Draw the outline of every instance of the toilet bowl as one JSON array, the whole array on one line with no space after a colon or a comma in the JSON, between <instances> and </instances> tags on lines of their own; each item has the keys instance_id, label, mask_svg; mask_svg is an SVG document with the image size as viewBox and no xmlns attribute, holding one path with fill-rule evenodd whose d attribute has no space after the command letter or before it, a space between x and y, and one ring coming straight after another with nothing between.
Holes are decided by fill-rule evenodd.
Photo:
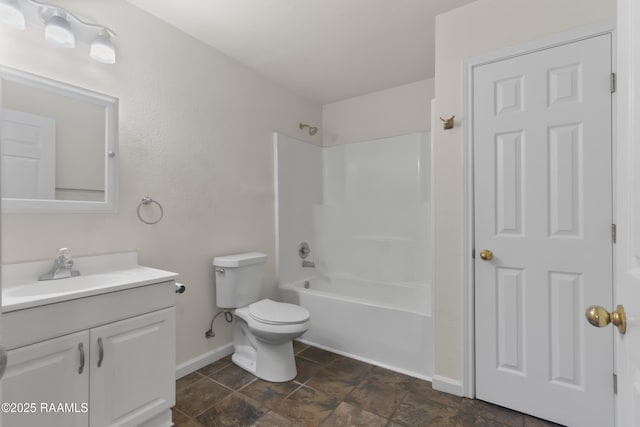
<instances>
[{"instance_id":1,"label":"toilet bowl","mask_svg":"<svg viewBox=\"0 0 640 427\"><path fill-rule=\"evenodd\" d=\"M306 309L296 305L277 302L268 299L264 299L248 306L234 310L235 321L234 332L234 353L231 360L237 365L262 379L273 382L284 382L294 379L297 374L293 349L292 340L298 337L310 328L309 313Z\"/></svg>"},{"instance_id":2,"label":"toilet bowl","mask_svg":"<svg viewBox=\"0 0 640 427\"><path fill-rule=\"evenodd\" d=\"M216 276L216 303L218 307L232 312L235 318L234 333L234 353L231 359L235 364L262 379L274 382L283 382L291 380L297 376L292 340L302 335L310 326L310 314L305 308L292 304L278 302L267 299L260 299L260 291L266 254L251 252L214 258L213 262Z\"/></svg>"}]
</instances>

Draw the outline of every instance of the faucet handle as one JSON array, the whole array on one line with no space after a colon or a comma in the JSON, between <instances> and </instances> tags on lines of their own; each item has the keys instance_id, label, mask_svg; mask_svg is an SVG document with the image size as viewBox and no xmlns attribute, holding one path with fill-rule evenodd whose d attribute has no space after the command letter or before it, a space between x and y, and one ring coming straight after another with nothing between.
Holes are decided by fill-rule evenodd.
<instances>
[{"instance_id":1,"label":"faucet handle","mask_svg":"<svg viewBox=\"0 0 640 427\"><path fill-rule=\"evenodd\" d=\"M70 252L71 251L67 248L60 248L58 249L57 258L67 259Z\"/></svg>"}]
</instances>

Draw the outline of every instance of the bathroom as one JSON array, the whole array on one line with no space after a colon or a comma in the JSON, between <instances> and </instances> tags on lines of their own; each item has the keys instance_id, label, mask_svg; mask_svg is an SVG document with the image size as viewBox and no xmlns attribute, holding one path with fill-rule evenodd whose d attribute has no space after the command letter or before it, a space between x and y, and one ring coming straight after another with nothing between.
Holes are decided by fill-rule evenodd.
<instances>
[{"instance_id":1,"label":"bathroom","mask_svg":"<svg viewBox=\"0 0 640 427\"><path fill-rule=\"evenodd\" d=\"M263 298L276 298L279 282L273 133L278 133L323 148L428 132L433 178L428 187L433 206L431 274L433 331L433 371L420 376L433 381L434 387L462 397L467 376L463 293L464 166L462 148L464 115L462 61L470 57L587 24L615 17L616 1L563 1L561 5L545 0L546 8L526 1L498 0L459 1L456 5L470 4L436 19L434 72L368 91L346 90L340 95L306 92L304 87L285 88L286 78L279 80L259 74L250 67L200 41L136 6L150 7L151 2L118 0L109 2L62 0L55 3L115 30L118 63L108 66L91 62L85 48L55 49L43 42L41 30L30 29L20 32L0 27L0 64L116 97L119 101L119 193L116 212L77 214L2 214L2 264L52 259L59 247L69 247L73 257L137 250L140 264L177 273L188 289L176 299L176 379L230 355L233 329L220 316L214 323L215 338L204 337L216 309L212 257L257 250L267 255L262 292ZM143 196L149 196L163 205L163 219L153 226L141 222L136 213ZM320 266L320 248L311 240L311 258ZM454 129L444 130L439 118L454 117ZM320 129L313 136L299 124L304 122ZM154 206L144 206L143 214L158 215ZM289 251L298 263L297 241ZM502 20L509 20L512 25L496 30ZM552 20L544 10L557 10ZM209 24L224 27L222 18ZM259 39L258 28L248 35Z\"/></svg>"}]
</instances>

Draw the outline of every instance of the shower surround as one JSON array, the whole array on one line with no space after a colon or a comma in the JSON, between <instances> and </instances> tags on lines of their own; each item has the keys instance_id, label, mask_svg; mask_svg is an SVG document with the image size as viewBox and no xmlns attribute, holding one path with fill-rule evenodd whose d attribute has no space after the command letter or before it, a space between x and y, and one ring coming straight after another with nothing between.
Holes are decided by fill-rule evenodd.
<instances>
[{"instance_id":1,"label":"shower surround","mask_svg":"<svg viewBox=\"0 0 640 427\"><path fill-rule=\"evenodd\" d=\"M433 373L432 272L430 139L427 131L382 139L329 147L318 147L281 134L274 134L275 151L276 207L279 296L282 300L302 305L311 312L312 328L302 337L305 342L415 376L430 379ZM312 252L306 259L315 262L315 268L303 267L296 250L302 241L308 242Z\"/></svg>"}]
</instances>

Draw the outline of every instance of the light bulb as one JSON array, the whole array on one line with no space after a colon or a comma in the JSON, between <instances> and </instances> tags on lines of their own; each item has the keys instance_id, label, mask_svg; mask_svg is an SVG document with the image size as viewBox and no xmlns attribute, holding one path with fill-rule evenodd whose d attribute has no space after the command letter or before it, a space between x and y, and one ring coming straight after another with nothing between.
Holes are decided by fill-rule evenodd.
<instances>
[{"instance_id":1,"label":"light bulb","mask_svg":"<svg viewBox=\"0 0 640 427\"><path fill-rule=\"evenodd\" d=\"M114 64L116 61L116 55L115 48L108 34L101 33L92 41L90 49L90 54L91 58L97 61L108 64Z\"/></svg>"},{"instance_id":2,"label":"light bulb","mask_svg":"<svg viewBox=\"0 0 640 427\"><path fill-rule=\"evenodd\" d=\"M0 0L0 23L8 26L15 29L21 30L25 30L25 19L24 15L21 10L19 5L16 0Z\"/></svg>"},{"instance_id":3,"label":"light bulb","mask_svg":"<svg viewBox=\"0 0 640 427\"><path fill-rule=\"evenodd\" d=\"M45 38L47 42L62 48L75 48L75 36L68 20L58 15L53 15L48 21L45 28Z\"/></svg>"}]
</instances>

